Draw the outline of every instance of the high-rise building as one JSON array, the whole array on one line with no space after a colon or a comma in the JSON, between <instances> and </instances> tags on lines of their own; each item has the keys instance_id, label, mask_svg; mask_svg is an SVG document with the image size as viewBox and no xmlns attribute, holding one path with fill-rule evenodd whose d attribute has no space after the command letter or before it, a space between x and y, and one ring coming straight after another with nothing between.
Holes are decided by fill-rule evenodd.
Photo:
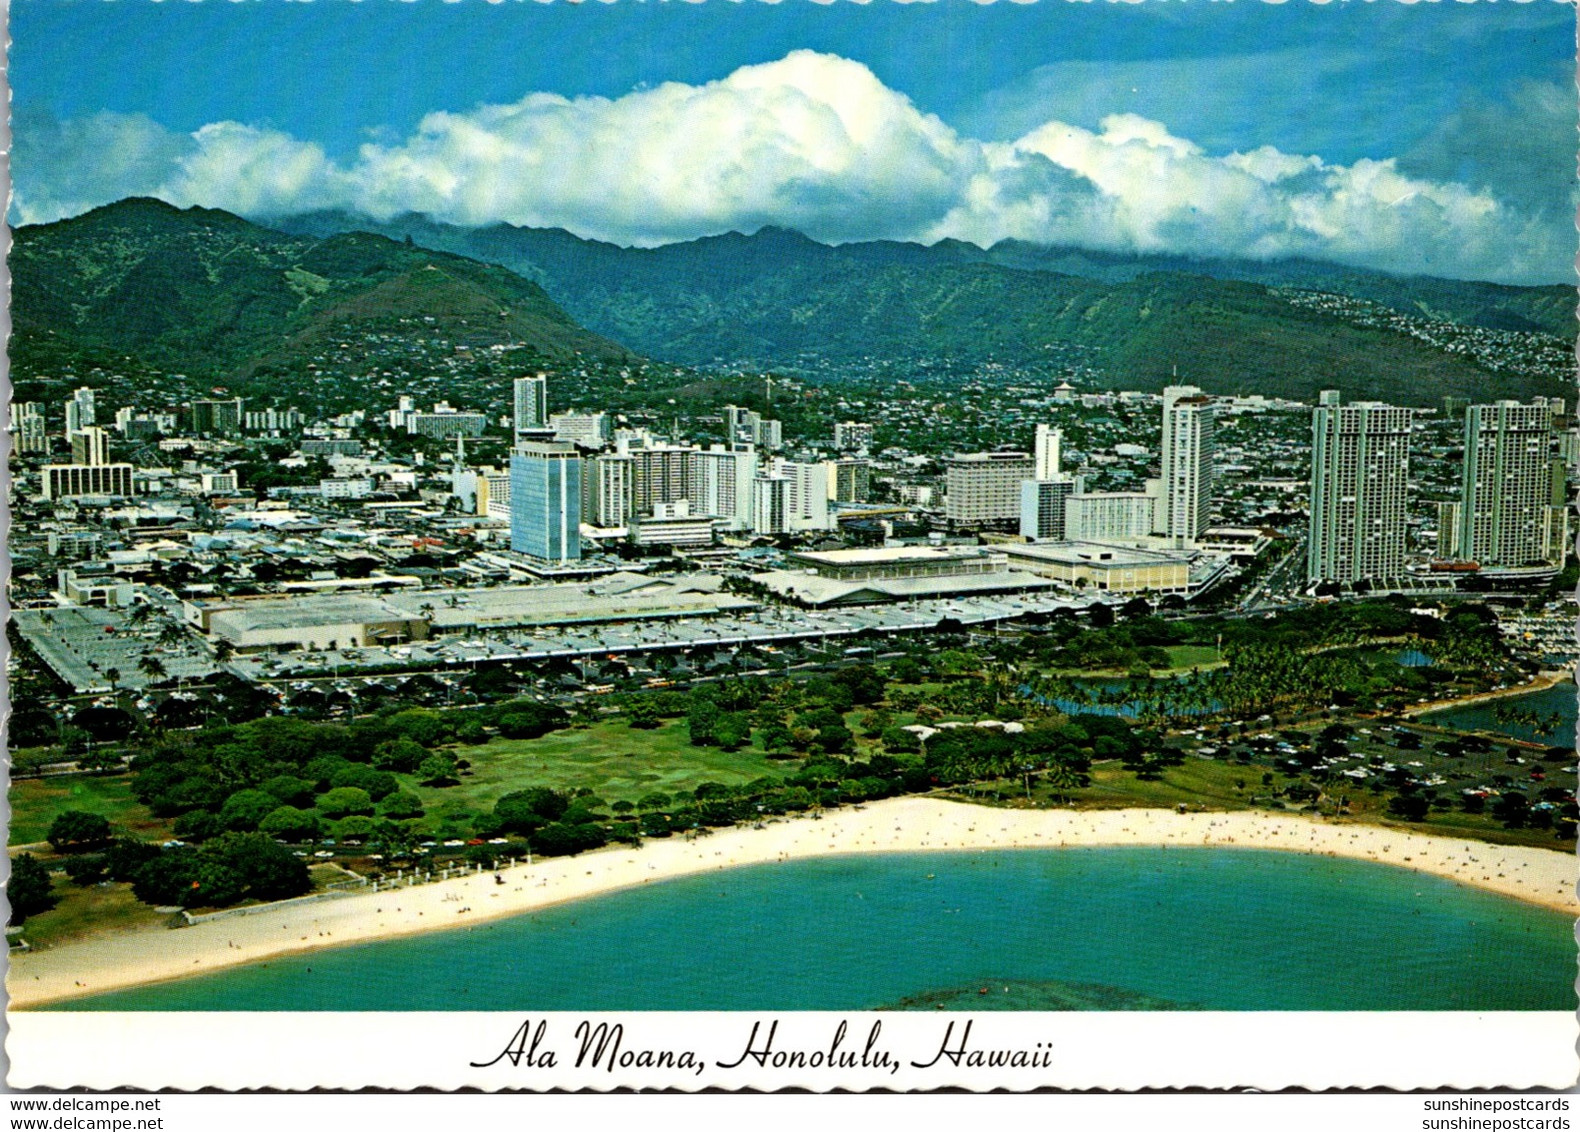
<instances>
[{"instance_id":1,"label":"high-rise building","mask_svg":"<svg viewBox=\"0 0 1580 1132\"><path fill-rule=\"evenodd\" d=\"M71 444L74 464L86 466L97 466L109 463L109 446L107 430L98 426L86 426L78 429L71 439Z\"/></svg>"},{"instance_id":2,"label":"high-rise building","mask_svg":"<svg viewBox=\"0 0 1580 1132\"><path fill-rule=\"evenodd\" d=\"M407 434L420 435L438 439L449 439L457 437L478 437L484 434L488 419L485 414L454 409L446 402L436 403L432 412L403 412Z\"/></svg>"},{"instance_id":3,"label":"high-rise building","mask_svg":"<svg viewBox=\"0 0 1580 1132\"><path fill-rule=\"evenodd\" d=\"M96 424L96 400L94 390L88 387L79 387L65 404L65 436L68 441L73 437L78 429Z\"/></svg>"},{"instance_id":4,"label":"high-rise building","mask_svg":"<svg viewBox=\"0 0 1580 1132\"><path fill-rule=\"evenodd\" d=\"M1215 419L1212 402L1196 386L1167 386L1162 394L1163 422L1161 452L1161 497L1156 519L1160 532L1178 546L1189 546L1210 526L1213 476L1214 430Z\"/></svg>"},{"instance_id":5,"label":"high-rise building","mask_svg":"<svg viewBox=\"0 0 1580 1132\"><path fill-rule=\"evenodd\" d=\"M1443 558L1453 558L1457 556L1459 543L1461 504L1457 501L1445 501L1436 503L1436 510L1438 527L1436 553Z\"/></svg>"},{"instance_id":6,"label":"high-rise building","mask_svg":"<svg viewBox=\"0 0 1580 1132\"><path fill-rule=\"evenodd\" d=\"M1036 428L1034 450L1034 473L1032 478L1039 481L1056 481L1061 475L1061 462L1062 430L1040 423Z\"/></svg>"},{"instance_id":7,"label":"high-rise building","mask_svg":"<svg viewBox=\"0 0 1580 1132\"><path fill-rule=\"evenodd\" d=\"M1066 517L1066 502L1079 490L1075 477L1062 476L1058 478L1026 480L1021 482L1020 536L1036 541L1062 541L1067 538Z\"/></svg>"},{"instance_id":8,"label":"high-rise building","mask_svg":"<svg viewBox=\"0 0 1580 1132\"><path fill-rule=\"evenodd\" d=\"M587 459L584 469L584 515L592 525L604 528L617 528L625 525L632 513L632 461L630 457L613 454L605 454Z\"/></svg>"},{"instance_id":9,"label":"high-rise building","mask_svg":"<svg viewBox=\"0 0 1580 1132\"><path fill-rule=\"evenodd\" d=\"M194 400L189 407L191 430L198 435L233 435L241 430L243 400L238 397L224 400Z\"/></svg>"},{"instance_id":10,"label":"high-rise building","mask_svg":"<svg viewBox=\"0 0 1580 1132\"><path fill-rule=\"evenodd\" d=\"M787 484L785 499L785 522L790 532L832 529L829 507L828 470L823 463L802 463L776 459L773 464L773 475L785 480Z\"/></svg>"},{"instance_id":11,"label":"high-rise building","mask_svg":"<svg viewBox=\"0 0 1580 1132\"><path fill-rule=\"evenodd\" d=\"M837 422L834 427L834 447L839 452L864 452L871 448L875 428L869 423L851 422Z\"/></svg>"},{"instance_id":12,"label":"high-rise building","mask_svg":"<svg viewBox=\"0 0 1580 1132\"><path fill-rule=\"evenodd\" d=\"M549 427L549 419L547 395L547 375L540 373L534 376L516 378L513 383L513 403L512 418L514 433L518 438L524 433L544 430Z\"/></svg>"},{"instance_id":13,"label":"high-rise building","mask_svg":"<svg viewBox=\"0 0 1580 1132\"><path fill-rule=\"evenodd\" d=\"M782 446L782 424L779 420L766 419L756 412L739 406L727 405L722 412L727 444L748 443L758 448L770 451L776 450Z\"/></svg>"},{"instance_id":14,"label":"high-rise building","mask_svg":"<svg viewBox=\"0 0 1580 1132\"><path fill-rule=\"evenodd\" d=\"M1149 538L1156 525L1155 520L1158 498L1154 492L1080 492L1069 495L1065 502L1063 538L1070 541L1087 542L1127 542Z\"/></svg>"},{"instance_id":15,"label":"high-rise building","mask_svg":"<svg viewBox=\"0 0 1580 1132\"><path fill-rule=\"evenodd\" d=\"M692 514L709 516L723 521L726 527L733 530L749 530L752 524L752 483L758 472L758 459L756 451L748 446L725 447L716 445L705 451L693 451L689 458L690 471L688 475Z\"/></svg>"},{"instance_id":16,"label":"high-rise building","mask_svg":"<svg viewBox=\"0 0 1580 1132\"><path fill-rule=\"evenodd\" d=\"M573 443L584 448L599 449L606 444L612 433L612 421L608 414L600 413L574 413L554 414L549 417L549 425L554 431L554 439L561 442Z\"/></svg>"},{"instance_id":17,"label":"high-rise building","mask_svg":"<svg viewBox=\"0 0 1580 1132\"><path fill-rule=\"evenodd\" d=\"M21 454L32 454L47 453L50 448L43 405L37 402L13 403L13 425L15 432L16 451Z\"/></svg>"},{"instance_id":18,"label":"high-rise building","mask_svg":"<svg viewBox=\"0 0 1580 1132\"><path fill-rule=\"evenodd\" d=\"M1313 411L1313 442L1307 578L1312 582L1324 581L1348 584L1383 581L1401 576L1404 572L1410 437L1412 410L1374 402L1341 406L1338 391L1323 391L1319 404Z\"/></svg>"},{"instance_id":19,"label":"high-rise building","mask_svg":"<svg viewBox=\"0 0 1580 1132\"><path fill-rule=\"evenodd\" d=\"M544 561L557 562L574 561L580 559L581 483L582 459L572 444L527 441L517 445L510 459L510 536L512 549Z\"/></svg>"},{"instance_id":20,"label":"high-rise building","mask_svg":"<svg viewBox=\"0 0 1580 1132\"><path fill-rule=\"evenodd\" d=\"M656 503L670 503L692 498L691 459L697 450L693 447L656 443L641 445L622 444L618 450L632 460L630 514L652 514Z\"/></svg>"},{"instance_id":21,"label":"high-rise building","mask_svg":"<svg viewBox=\"0 0 1580 1132\"><path fill-rule=\"evenodd\" d=\"M767 475L757 477L753 482L753 532L760 534L780 534L788 532L787 509L788 483L784 478Z\"/></svg>"},{"instance_id":22,"label":"high-rise building","mask_svg":"<svg viewBox=\"0 0 1580 1132\"><path fill-rule=\"evenodd\" d=\"M868 501L871 494L871 466L868 461L856 459L845 459L828 462L828 483L831 500L847 503L859 503Z\"/></svg>"},{"instance_id":23,"label":"high-rise building","mask_svg":"<svg viewBox=\"0 0 1580 1132\"><path fill-rule=\"evenodd\" d=\"M946 461L946 518L953 524L1018 522L1020 515L1020 483L1032 477L1034 462L1031 456L1023 452L991 452L956 455Z\"/></svg>"},{"instance_id":24,"label":"high-rise building","mask_svg":"<svg viewBox=\"0 0 1580 1132\"><path fill-rule=\"evenodd\" d=\"M1466 410L1464 463L1457 556L1491 567L1518 567L1545 562L1544 510L1552 501L1552 410L1546 402L1529 405L1507 400L1488 405L1473 405Z\"/></svg>"}]
</instances>

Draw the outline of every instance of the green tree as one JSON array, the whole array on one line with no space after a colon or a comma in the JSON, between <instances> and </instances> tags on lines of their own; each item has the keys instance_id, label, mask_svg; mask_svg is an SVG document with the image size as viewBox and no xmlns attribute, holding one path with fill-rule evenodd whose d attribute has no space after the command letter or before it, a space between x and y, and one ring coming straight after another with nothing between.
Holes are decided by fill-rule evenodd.
<instances>
[{"instance_id":1,"label":"green tree","mask_svg":"<svg viewBox=\"0 0 1580 1132\"><path fill-rule=\"evenodd\" d=\"M9 923L14 926L22 924L28 917L52 909L59 899L52 892L52 883L48 869L30 853L22 853L11 861L11 873L6 886L6 895L11 908Z\"/></svg>"},{"instance_id":2,"label":"green tree","mask_svg":"<svg viewBox=\"0 0 1580 1132\"><path fill-rule=\"evenodd\" d=\"M353 814L370 815L374 813L374 804L368 793L364 790L352 787L341 787L330 790L318 798L318 808L324 816L333 819Z\"/></svg>"},{"instance_id":3,"label":"green tree","mask_svg":"<svg viewBox=\"0 0 1580 1132\"><path fill-rule=\"evenodd\" d=\"M279 807L279 800L273 795L265 791L256 789L247 789L236 792L227 798L219 814L220 822L226 830L246 832L258 829L262 820Z\"/></svg>"},{"instance_id":4,"label":"green tree","mask_svg":"<svg viewBox=\"0 0 1580 1132\"><path fill-rule=\"evenodd\" d=\"M378 745L373 756L373 766L381 770L406 773L414 772L427 756L427 749L412 739L403 737L386 741Z\"/></svg>"},{"instance_id":5,"label":"green tree","mask_svg":"<svg viewBox=\"0 0 1580 1132\"><path fill-rule=\"evenodd\" d=\"M692 704L687 714L687 724L690 743L695 746L711 746L717 742L717 728L722 714L717 706L712 700L699 696L694 696Z\"/></svg>"},{"instance_id":6,"label":"green tree","mask_svg":"<svg viewBox=\"0 0 1580 1132\"><path fill-rule=\"evenodd\" d=\"M398 820L419 817L424 813L423 802L417 794L402 790L385 797L379 804L379 810L385 817Z\"/></svg>"},{"instance_id":7,"label":"green tree","mask_svg":"<svg viewBox=\"0 0 1580 1132\"><path fill-rule=\"evenodd\" d=\"M294 843L308 842L317 839L320 827L316 815L311 811L289 806L280 806L264 817L258 825L259 831L271 837Z\"/></svg>"},{"instance_id":8,"label":"green tree","mask_svg":"<svg viewBox=\"0 0 1580 1132\"><path fill-rule=\"evenodd\" d=\"M310 890L311 882L306 863L271 838L261 833L230 833L216 839L203 849L203 855L235 873L245 887L248 896L261 900L279 900L301 895Z\"/></svg>"},{"instance_id":9,"label":"green tree","mask_svg":"<svg viewBox=\"0 0 1580 1132\"><path fill-rule=\"evenodd\" d=\"M443 786L457 785L459 781L457 777L458 770L456 757L446 752L434 752L424 759L417 771L418 778L425 785Z\"/></svg>"},{"instance_id":10,"label":"green tree","mask_svg":"<svg viewBox=\"0 0 1580 1132\"><path fill-rule=\"evenodd\" d=\"M88 851L101 848L109 843L111 836L110 822L101 815L69 810L58 815L52 822L46 837L51 846L59 853Z\"/></svg>"},{"instance_id":11,"label":"green tree","mask_svg":"<svg viewBox=\"0 0 1580 1132\"><path fill-rule=\"evenodd\" d=\"M633 701L627 709L627 714L629 726L635 729L652 729L659 726L660 718L657 706L649 697L643 697Z\"/></svg>"}]
</instances>

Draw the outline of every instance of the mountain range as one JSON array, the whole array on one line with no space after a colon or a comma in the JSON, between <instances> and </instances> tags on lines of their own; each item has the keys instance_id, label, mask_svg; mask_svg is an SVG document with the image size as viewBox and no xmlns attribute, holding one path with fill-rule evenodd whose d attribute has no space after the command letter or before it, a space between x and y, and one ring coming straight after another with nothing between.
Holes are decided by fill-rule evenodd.
<instances>
[{"instance_id":1,"label":"mountain range","mask_svg":"<svg viewBox=\"0 0 1580 1132\"><path fill-rule=\"evenodd\" d=\"M264 365L297 362L351 326L377 327L430 318L456 341L527 344L547 357L647 358L702 367L831 368L874 360L972 366L987 361L1052 368L1071 360L1099 370L1113 387L1156 389L1178 376L1214 391L1312 399L1317 388L1426 405L1446 394L1476 398L1573 395L1561 368L1495 364L1484 354L1400 326L1399 314L1428 323L1546 335L1548 352L1575 337L1575 289L1395 277L1310 261L1252 262L1109 254L1008 242L985 249L951 240L929 246L886 241L828 246L782 228L729 234L649 249L623 248L552 229L452 226L411 214L383 222L345 213L312 213L255 224L227 213L132 198L59 223L18 228L13 251L13 361L23 372L72 351L117 350L171 370L247 375ZM1315 303L1291 290L1345 296L1348 305Z\"/></svg>"},{"instance_id":2,"label":"mountain range","mask_svg":"<svg viewBox=\"0 0 1580 1132\"><path fill-rule=\"evenodd\" d=\"M322 239L285 234L216 209L179 209L154 199L132 198L59 222L16 229L10 261L13 290L12 364L25 373L75 356L127 356L166 370L243 377L267 362L309 356L326 341L356 329L396 328L403 320L418 319L460 342L472 344L518 343L532 346L545 356L630 357L630 351L582 328L535 284L505 268L363 232L349 232Z\"/></svg>"}]
</instances>

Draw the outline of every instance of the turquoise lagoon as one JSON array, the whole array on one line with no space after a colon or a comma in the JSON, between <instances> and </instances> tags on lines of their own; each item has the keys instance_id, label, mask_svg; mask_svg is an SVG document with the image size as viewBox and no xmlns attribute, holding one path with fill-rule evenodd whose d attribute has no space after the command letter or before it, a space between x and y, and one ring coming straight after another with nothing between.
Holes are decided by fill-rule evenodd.
<instances>
[{"instance_id":1,"label":"turquoise lagoon","mask_svg":"<svg viewBox=\"0 0 1580 1132\"><path fill-rule=\"evenodd\" d=\"M842 1010L892 1008L1315 1010L1575 1010L1575 947L1571 920L1565 915L1400 868L1281 852L1226 849L1105 848L861 855L742 867L611 894L466 929L314 952L206 976L93 997L58 1007L81 1010L329 1011L354 1010Z\"/></svg>"},{"instance_id":2,"label":"turquoise lagoon","mask_svg":"<svg viewBox=\"0 0 1580 1132\"><path fill-rule=\"evenodd\" d=\"M1577 720L1577 686L1567 679L1544 690L1438 710L1421 716L1421 722L1462 730L1495 732L1523 740L1563 746L1574 746Z\"/></svg>"}]
</instances>

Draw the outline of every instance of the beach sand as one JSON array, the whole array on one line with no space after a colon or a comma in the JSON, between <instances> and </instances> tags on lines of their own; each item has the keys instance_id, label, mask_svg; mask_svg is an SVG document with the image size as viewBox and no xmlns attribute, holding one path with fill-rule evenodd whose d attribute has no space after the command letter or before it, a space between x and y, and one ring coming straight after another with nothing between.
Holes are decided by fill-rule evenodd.
<instances>
[{"instance_id":1,"label":"beach sand","mask_svg":"<svg viewBox=\"0 0 1580 1132\"><path fill-rule=\"evenodd\" d=\"M1565 912L1577 913L1575 856L1571 853L1430 836L1360 824L1257 813L1179 813L1165 810L1009 810L910 796L829 812L819 821L804 816L772 822L763 829L724 829L693 841L674 838L574 857L540 860L503 871L503 885L489 871L431 884L261 910L254 914L221 918L177 930L151 929L12 956L7 983L13 1007L35 1006L88 994L213 971L289 953L452 928L617 890L735 866L851 853L1093 846L1209 846L1279 850L1361 859L1415 869Z\"/></svg>"}]
</instances>

